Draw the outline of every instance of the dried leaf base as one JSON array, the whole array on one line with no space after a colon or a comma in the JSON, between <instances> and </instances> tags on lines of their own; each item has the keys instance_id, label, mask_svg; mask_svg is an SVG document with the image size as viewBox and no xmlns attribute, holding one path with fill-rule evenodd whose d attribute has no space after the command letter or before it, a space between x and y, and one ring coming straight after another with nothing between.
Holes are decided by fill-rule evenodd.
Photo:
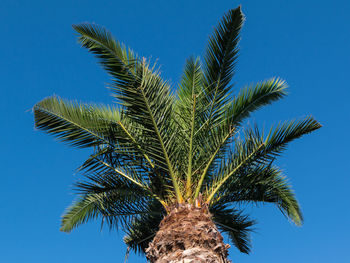
<instances>
[{"instance_id":1,"label":"dried leaf base","mask_svg":"<svg viewBox=\"0 0 350 263\"><path fill-rule=\"evenodd\" d=\"M182 204L172 210L162 221L158 232L146 251L149 262L154 263L230 263L227 259L229 245L224 245L222 236L213 222L210 213L206 207L197 207L187 204Z\"/></svg>"}]
</instances>

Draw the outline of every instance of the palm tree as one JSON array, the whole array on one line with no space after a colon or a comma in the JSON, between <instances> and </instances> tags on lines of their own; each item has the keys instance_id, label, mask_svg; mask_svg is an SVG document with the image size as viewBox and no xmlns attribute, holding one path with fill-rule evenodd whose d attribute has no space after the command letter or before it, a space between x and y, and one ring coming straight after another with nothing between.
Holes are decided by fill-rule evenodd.
<instances>
[{"instance_id":1,"label":"palm tree","mask_svg":"<svg viewBox=\"0 0 350 263\"><path fill-rule=\"evenodd\" d=\"M277 77L245 88L235 95L231 93L231 83L238 53L239 34L244 18L240 7L226 13L210 38L203 63L197 58L189 58L186 62L183 75L176 94L168 83L162 79L156 66L146 59L138 56L131 50L115 40L104 28L89 24L73 25L81 44L96 56L102 66L112 78L109 88L117 102L115 106L101 106L68 101L55 96L45 98L34 106L35 124L37 128L43 130L69 145L80 148L92 148L92 153L79 169L83 176L76 184L79 197L63 214L61 230L67 232L90 220L98 218L112 229L120 226L126 233L124 241L134 251L146 253L149 262L229 262L227 258L229 245L224 244L221 232L227 235L240 252L248 253L251 247L250 234L255 221L242 213L242 204L269 203L275 204L283 214L297 225L302 223L302 215L294 193L279 167L274 164L274 160L286 147L289 142L321 127L319 123L311 117L277 124L264 134L255 126L248 125L246 121L252 113L262 107L286 96L286 83Z\"/></svg>"}]
</instances>

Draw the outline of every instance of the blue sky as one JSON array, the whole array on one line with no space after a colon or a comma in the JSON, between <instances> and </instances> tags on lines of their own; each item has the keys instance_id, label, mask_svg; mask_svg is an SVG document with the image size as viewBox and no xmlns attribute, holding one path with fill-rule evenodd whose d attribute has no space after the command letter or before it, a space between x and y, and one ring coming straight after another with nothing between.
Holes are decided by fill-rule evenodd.
<instances>
[{"instance_id":1,"label":"blue sky","mask_svg":"<svg viewBox=\"0 0 350 263\"><path fill-rule=\"evenodd\" d=\"M325 126L321 129L293 143L278 162L291 180L304 213L305 223L301 228L292 225L272 206L249 207L245 210L259 221L253 239L252 255L243 255L234 249L230 249L230 258L236 263L265 262L350 262L348 239L350 232L348 150L350 146L348 136L350 127L349 104L350 32L349 1L283 0L251 1L203 1L198 0L156 1L89 1L37 1L1 0L0 5L0 30L1 34L0 65L1 84L0 109L2 124L1 178L0 261L4 263L25 262L45 263L66 262L123 262L126 248L122 242L123 232L100 231L98 223L90 223L68 234L59 231L60 216L74 198L71 186L75 179L74 171L88 155L89 151L73 149L34 129L31 107L44 97L55 94L70 99L78 99L85 102L113 103L105 86L108 77L97 64L92 55L78 46L71 24L88 21L106 26L116 37L142 55L156 59L162 67L163 76L175 84L179 79L186 57L203 54L208 36L224 12L241 4L247 19L242 33L241 50L235 81L237 90L247 84L275 76L283 77L290 84L289 97L253 115L253 120L265 127L282 120L302 117L311 114ZM146 262L144 258L130 254L129 262Z\"/></svg>"}]
</instances>

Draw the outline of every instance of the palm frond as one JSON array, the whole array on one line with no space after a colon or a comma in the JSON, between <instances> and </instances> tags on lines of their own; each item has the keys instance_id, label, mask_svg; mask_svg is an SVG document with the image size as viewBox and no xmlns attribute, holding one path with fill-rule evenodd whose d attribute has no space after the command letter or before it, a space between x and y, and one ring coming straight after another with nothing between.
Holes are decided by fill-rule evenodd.
<instances>
[{"instance_id":1,"label":"palm frond","mask_svg":"<svg viewBox=\"0 0 350 263\"><path fill-rule=\"evenodd\" d=\"M175 123L172 122L173 116L174 97L170 93L170 89L167 83L162 81L158 73L151 69L146 61L142 61L142 67L137 72L137 78L140 86L131 85L123 87L114 85L113 90L119 98L123 100L126 106L126 113L135 122L139 124L144 134L143 139L142 147L150 158L155 161L156 165L166 172L171 179L178 200L180 203L182 199L179 184L179 179L176 174L174 168L175 159L173 153L178 145L175 140L178 136L178 129L174 128Z\"/></svg>"},{"instance_id":2,"label":"palm frond","mask_svg":"<svg viewBox=\"0 0 350 263\"><path fill-rule=\"evenodd\" d=\"M203 152L205 165L196 191L196 196L197 196L204 180L211 168L216 165L217 160L219 160L224 157L227 152L227 150L232 141L231 139L238 130L238 127L245 118L249 117L250 113L283 97L286 93L285 92L286 86L285 82L279 79L272 79L258 84L254 86L250 86L246 88L235 97L234 100L226 105L224 117L221 123L213 127L208 131L211 135L205 139L206 144L202 143Z\"/></svg>"},{"instance_id":3,"label":"palm frond","mask_svg":"<svg viewBox=\"0 0 350 263\"><path fill-rule=\"evenodd\" d=\"M303 217L298 202L295 197L295 195L287 179L279 168L270 164L271 165L254 165L243 170L235 176L230 179L225 186L215 202L224 204L233 203L272 203L276 205L285 216L289 218L297 225L302 225Z\"/></svg>"},{"instance_id":4,"label":"palm frond","mask_svg":"<svg viewBox=\"0 0 350 263\"><path fill-rule=\"evenodd\" d=\"M114 108L83 104L72 101L73 102L67 101L55 96L44 99L35 105L34 109L35 127L53 135L60 140L76 147L88 147L102 145L113 145L113 127L116 122L120 121L120 115L118 110Z\"/></svg>"},{"instance_id":5,"label":"palm frond","mask_svg":"<svg viewBox=\"0 0 350 263\"><path fill-rule=\"evenodd\" d=\"M238 49L239 35L244 19L240 6L236 9L230 10L227 14L226 13L210 38L204 59L205 60L204 71L203 89L202 94L201 103L204 110L201 114L202 117L199 124L200 127L196 130L196 135L199 147L203 149L199 155L198 161L197 170L201 170L201 174L198 185L196 189L195 197L197 197L203 181L221 147L232 135L232 130L228 129L215 129L219 124L225 121L225 114L227 110L227 105L230 98L230 88L229 84L233 76L235 66L238 53Z\"/></svg>"},{"instance_id":6,"label":"palm frond","mask_svg":"<svg viewBox=\"0 0 350 263\"><path fill-rule=\"evenodd\" d=\"M244 19L240 6L236 9L230 10L224 15L221 21L214 31L213 35L210 37L205 57L205 65L204 69L205 83L205 92L208 104L207 119L206 125L210 127L215 123L220 120L220 116L222 116L224 106L227 102L230 88L229 84L233 76L235 66L238 53L238 49L239 35Z\"/></svg>"},{"instance_id":7,"label":"palm frond","mask_svg":"<svg viewBox=\"0 0 350 263\"><path fill-rule=\"evenodd\" d=\"M145 174L143 169L144 167L140 164L138 160L132 159L129 156L119 155L119 153L114 151L106 151L106 153L98 155L93 155L87 160L83 164L79 169L85 176L89 176L91 174L96 174L100 175L102 179L104 178L113 177L124 182L129 182L137 186L146 191L150 191L149 185L145 177L144 179Z\"/></svg>"},{"instance_id":8,"label":"palm frond","mask_svg":"<svg viewBox=\"0 0 350 263\"><path fill-rule=\"evenodd\" d=\"M124 242L125 242L127 246L137 253L144 253L149 244L152 240L158 230L160 222L166 214L166 212L160 203L156 201L154 201L149 204L148 208L147 208L149 212L135 217L131 223L126 226L125 230L126 234L124 238Z\"/></svg>"},{"instance_id":9,"label":"palm frond","mask_svg":"<svg viewBox=\"0 0 350 263\"><path fill-rule=\"evenodd\" d=\"M83 24L73 25L73 28L79 35L78 39L82 46L86 48L91 52L95 54L103 68L107 70L112 77L121 82L126 82L133 81L133 77L132 74L138 61L137 57L131 49L127 49L124 45L116 41L111 34L111 33L104 28L98 25L85 23Z\"/></svg>"},{"instance_id":10,"label":"palm frond","mask_svg":"<svg viewBox=\"0 0 350 263\"><path fill-rule=\"evenodd\" d=\"M131 194L140 195L149 195L147 189L143 188L129 180L121 176L116 175L115 169L112 169L108 172L107 169L101 171L102 167L99 171L99 168L95 168L94 171L88 172L84 171L84 179L79 179L75 184L75 190L80 194L94 194L105 193L109 191L118 190L118 192L127 195L133 195Z\"/></svg>"},{"instance_id":11,"label":"palm frond","mask_svg":"<svg viewBox=\"0 0 350 263\"><path fill-rule=\"evenodd\" d=\"M172 139L176 129L172 129L170 125L174 98L170 93L170 89L168 84L162 80L158 73L145 59L141 61L135 58L134 54L130 50L128 51L115 41L109 32L103 28L93 25L84 24L73 27L80 35L79 39L83 46L93 53L99 58L102 65L113 77L113 83L110 85L114 95L125 109L126 114L136 123L139 124L144 133L144 141L142 147L150 158L156 161L157 165L168 172L171 178L178 201L182 199L180 190L178 184L178 179L174 171L173 163L169 156L172 148L176 145Z\"/></svg>"},{"instance_id":12,"label":"palm frond","mask_svg":"<svg viewBox=\"0 0 350 263\"><path fill-rule=\"evenodd\" d=\"M216 193L225 183L229 178L233 176L245 167L255 163L267 162L272 160L281 153L289 142L315 130L321 127L319 123L311 117L308 117L303 120L287 122L281 125L278 125L276 129L271 129L266 139L264 140L257 127L254 129L247 129L245 137L245 141L241 142L238 140L235 141L235 150L229 157L228 162L222 162L221 166L219 169L218 176L215 177L209 191L208 200L209 201L213 198Z\"/></svg>"},{"instance_id":13,"label":"palm frond","mask_svg":"<svg viewBox=\"0 0 350 263\"><path fill-rule=\"evenodd\" d=\"M202 92L202 87L203 75L200 63L199 58L190 57L186 62L184 69L183 75L181 80L177 94L178 96L177 106L181 108L180 110L183 115L178 117L182 117L187 124L191 120L192 112L194 97L199 96Z\"/></svg>"},{"instance_id":14,"label":"palm frond","mask_svg":"<svg viewBox=\"0 0 350 263\"><path fill-rule=\"evenodd\" d=\"M74 202L71 206L67 208L65 213L62 217L61 227L60 230L66 232L71 232L75 228L80 225L92 219L95 219L100 216L100 212L99 207L100 201L97 194L97 196L83 196Z\"/></svg>"},{"instance_id":15,"label":"palm frond","mask_svg":"<svg viewBox=\"0 0 350 263\"><path fill-rule=\"evenodd\" d=\"M227 117L226 122L230 125L234 127L238 126L245 119L250 116L251 113L259 109L263 106L270 104L273 102L282 98L286 95L287 84L282 80L278 78L274 78L245 88L235 97L233 101L229 103L227 110Z\"/></svg>"},{"instance_id":16,"label":"palm frond","mask_svg":"<svg viewBox=\"0 0 350 263\"><path fill-rule=\"evenodd\" d=\"M302 136L318 129L323 126L312 117L308 116L302 120L296 120L285 122L281 124L277 125L277 127L272 127L265 141L265 150L266 154L273 155L273 158L281 153L286 147L288 143Z\"/></svg>"},{"instance_id":17,"label":"palm frond","mask_svg":"<svg viewBox=\"0 0 350 263\"><path fill-rule=\"evenodd\" d=\"M212 177L207 188L207 202L210 203L211 199L216 195L219 190L229 179L246 166L255 161L258 156L261 156L265 148L263 139L260 135L249 130L246 134L245 140L236 140L233 152L228 156L227 160L223 158L220 166L216 176Z\"/></svg>"},{"instance_id":18,"label":"palm frond","mask_svg":"<svg viewBox=\"0 0 350 263\"><path fill-rule=\"evenodd\" d=\"M101 218L102 220L102 224L107 224L110 229L117 228L121 225L124 226L131 222L136 215L147 213L145 204L152 199L141 189L138 190L130 186L126 192L126 186L122 187L114 187L110 188L91 184L83 183L78 186L89 193L79 196L81 197L68 208L62 218L61 230L65 232L69 232L76 227L92 219Z\"/></svg>"},{"instance_id":19,"label":"palm frond","mask_svg":"<svg viewBox=\"0 0 350 263\"><path fill-rule=\"evenodd\" d=\"M222 162L218 171L218 176L214 176L214 184L209 187L211 193L207 199L211 200L221 187L220 195L218 194L217 199L231 192L230 196L236 196L236 198L246 198L245 193L249 187L253 187L254 191L249 191L249 196L253 198L253 193L259 197L261 202L275 202L284 214L285 214L294 222L299 226L302 221L302 217L299 206L285 178L280 175L280 171L276 168L271 166L273 161L285 148L289 142L301 136L321 127L319 123L309 116L303 120L287 122L276 127L275 129L271 129L266 139L260 133L257 127L254 129L247 129L245 133L245 139L241 142L236 139L234 151L227 160ZM249 159L245 158L252 144L255 150L257 145L263 145L253 155L249 155ZM254 182L258 182L256 189Z\"/></svg>"},{"instance_id":20,"label":"palm frond","mask_svg":"<svg viewBox=\"0 0 350 263\"><path fill-rule=\"evenodd\" d=\"M188 198L191 194L192 182L192 170L198 146L196 143L195 132L198 128L198 124L202 123L198 120L202 117L203 109L203 105L201 105L202 91L201 92L203 77L199 59L191 58L186 61L184 73L180 85L176 107L178 111L177 117L180 119L181 126L184 130L183 134L185 143L188 147L180 148L185 153L181 155L187 159L182 160L187 164L187 171L183 172L187 174L186 183L186 195ZM186 166L182 164L181 166Z\"/></svg>"},{"instance_id":21,"label":"palm frond","mask_svg":"<svg viewBox=\"0 0 350 263\"><path fill-rule=\"evenodd\" d=\"M228 235L234 245L238 248L240 252L248 254L251 248L251 241L250 234L253 230L252 226L256 224L255 220L250 220L247 215L243 215L241 211L231 208L226 204L218 203L210 207L210 212L212 213L214 221L222 232Z\"/></svg>"}]
</instances>

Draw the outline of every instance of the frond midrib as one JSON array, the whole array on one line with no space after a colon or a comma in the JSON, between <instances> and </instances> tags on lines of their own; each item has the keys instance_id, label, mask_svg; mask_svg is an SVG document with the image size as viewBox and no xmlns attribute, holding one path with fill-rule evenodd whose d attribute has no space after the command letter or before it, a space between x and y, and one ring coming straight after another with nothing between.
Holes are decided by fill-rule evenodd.
<instances>
[{"instance_id":1,"label":"frond midrib","mask_svg":"<svg viewBox=\"0 0 350 263\"><path fill-rule=\"evenodd\" d=\"M95 133L89 129L86 128L73 121L66 118L60 114L54 112L44 108L42 106L36 105L34 107L35 110L36 108L40 111L46 112L46 113L61 119L62 120L67 122L79 128L92 135L96 137L107 144L113 147L114 149L115 145L110 142L96 133Z\"/></svg>"}]
</instances>

